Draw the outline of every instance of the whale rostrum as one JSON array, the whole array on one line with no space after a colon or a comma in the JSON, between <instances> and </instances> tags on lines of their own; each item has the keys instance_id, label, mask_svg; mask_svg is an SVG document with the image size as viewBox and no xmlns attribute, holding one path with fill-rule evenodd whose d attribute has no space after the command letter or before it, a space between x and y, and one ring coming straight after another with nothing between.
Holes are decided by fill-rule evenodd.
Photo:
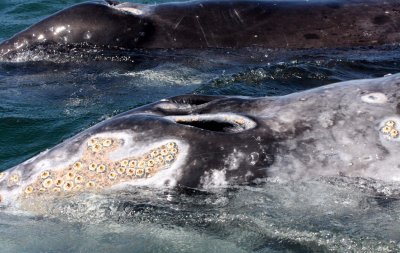
<instances>
[{"instance_id":1,"label":"whale rostrum","mask_svg":"<svg viewBox=\"0 0 400 253\"><path fill-rule=\"evenodd\" d=\"M33 199L46 198L60 198L84 193L110 191L139 186L172 188L179 186L207 189L215 187L226 187L233 184L260 183L267 178L279 178L283 180L296 180L327 176L363 177L386 181L400 181L398 153L400 149L400 74L380 78L348 81L279 97L262 97L258 98L242 97L186 95L166 99L128 111L101 122L56 146L0 174L1 206L21 206Z\"/></svg>"}]
</instances>

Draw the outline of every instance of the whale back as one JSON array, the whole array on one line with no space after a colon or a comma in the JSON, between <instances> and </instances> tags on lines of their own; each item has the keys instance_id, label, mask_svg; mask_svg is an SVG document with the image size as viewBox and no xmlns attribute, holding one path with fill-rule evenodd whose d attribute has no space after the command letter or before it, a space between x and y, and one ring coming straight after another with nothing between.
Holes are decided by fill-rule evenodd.
<instances>
[{"instance_id":1,"label":"whale back","mask_svg":"<svg viewBox=\"0 0 400 253\"><path fill-rule=\"evenodd\" d=\"M340 0L320 1L196 1L184 3L169 3L152 5L129 3L121 3L113 1L102 2L90 2L76 5L59 12L34 25L0 44L0 52L3 58L12 58L12 53L41 45L45 48L50 43L60 46L71 46L74 50L77 46L133 49L224 48L236 48L251 47L296 49L313 48L334 48L360 46L369 46L396 43L400 41L400 3L395 0L382 1L370 0L363 1L359 0L345 1Z\"/></svg>"}]
</instances>

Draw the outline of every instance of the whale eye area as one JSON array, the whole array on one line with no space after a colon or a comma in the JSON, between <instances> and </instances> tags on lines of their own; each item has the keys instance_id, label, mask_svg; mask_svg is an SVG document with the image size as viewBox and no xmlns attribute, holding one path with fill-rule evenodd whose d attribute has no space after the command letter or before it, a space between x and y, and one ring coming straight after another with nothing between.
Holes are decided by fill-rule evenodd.
<instances>
[{"instance_id":1,"label":"whale eye area","mask_svg":"<svg viewBox=\"0 0 400 253\"><path fill-rule=\"evenodd\" d=\"M130 156L117 160L111 160L108 154L122 147L123 140L111 138L92 138L87 141L87 145L80 159L67 166L62 168L48 169L43 171L35 178L33 182L22 189L22 196L26 198L39 195L48 196L60 196L64 194L76 194L82 192L91 192L109 188L117 184L128 182L143 178L149 178L155 175L159 171L169 168L177 158L179 151L177 143L173 142L168 142L150 150L138 156Z\"/></svg>"}]
</instances>

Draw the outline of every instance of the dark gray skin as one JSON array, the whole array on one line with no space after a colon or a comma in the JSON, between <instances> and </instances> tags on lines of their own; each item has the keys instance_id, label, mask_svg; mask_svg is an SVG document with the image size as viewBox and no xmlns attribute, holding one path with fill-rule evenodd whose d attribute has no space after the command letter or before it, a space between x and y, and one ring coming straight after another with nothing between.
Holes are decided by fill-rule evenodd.
<instances>
[{"instance_id":1,"label":"dark gray skin","mask_svg":"<svg viewBox=\"0 0 400 253\"><path fill-rule=\"evenodd\" d=\"M35 182L44 171L50 171L50 176L71 166L77 161L82 160L85 150L91 149L88 145L93 138L111 138L123 140L120 146L111 152L107 152L95 159L103 164L105 156L115 161L129 157L143 157L155 147L175 142L180 151L170 165L157 171L152 177L132 178L127 181L104 187L105 190L120 189L130 190L128 186L143 185L150 187L173 187L180 186L206 189L234 184L256 183L267 178L273 178L281 180L295 180L326 176L342 176L370 178L387 181L400 181L400 161L398 155L400 151L400 74L383 78L349 81L280 97L249 98L245 97L218 97L189 95L170 98L129 111L102 122L88 129L57 146L5 172L0 178L0 196L4 205L18 206L23 199L24 189ZM82 173L82 169L88 173L90 179L98 182L104 174L89 171L88 163L78 170L77 174Z\"/></svg>"},{"instance_id":2,"label":"dark gray skin","mask_svg":"<svg viewBox=\"0 0 400 253\"><path fill-rule=\"evenodd\" d=\"M26 30L3 42L0 46L0 53L3 58L9 57L13 52L43 44L102 46L127 49L146 48L229 48L252 47L297 49L304 48L331 48L388 44L400 42L400 2L396 0L347 0L307 1L302 0L284 1L198 1L182 3L171 3L151 5L111 2L96 2L79 4L61 11L32 26Z\"/></svg>"}]
</instances>

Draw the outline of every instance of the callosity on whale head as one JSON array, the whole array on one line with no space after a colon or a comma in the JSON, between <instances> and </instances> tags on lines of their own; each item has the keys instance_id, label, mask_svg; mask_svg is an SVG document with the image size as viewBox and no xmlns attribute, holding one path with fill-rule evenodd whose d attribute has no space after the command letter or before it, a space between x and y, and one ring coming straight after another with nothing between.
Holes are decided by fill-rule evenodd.
<instances>
[{"instance_id":1,"label":"callosity on whale head","mask_svg":"<svg viewBox=\"0 0 400 253\"><path fill-rule=\"evenodd\" d=\"M268 177L295 180L323 176L341 176L364 177L388 181L400 181L400 162L398 156L400 149L400 74L376 79L370 79L345 82L280 97L250 98L245 97L181 96L167 99L123 113L98 124L57 146L1 174L0 185L1 204L7 206L18 206L33 210L32 201L43 198L47 200L85 193L109 191L121 189L128 190L130 186L144 185L151 187L174 187L178 185L197 188L224 187L231 184L255 182Z\"/></svg>"}]
</instances>

